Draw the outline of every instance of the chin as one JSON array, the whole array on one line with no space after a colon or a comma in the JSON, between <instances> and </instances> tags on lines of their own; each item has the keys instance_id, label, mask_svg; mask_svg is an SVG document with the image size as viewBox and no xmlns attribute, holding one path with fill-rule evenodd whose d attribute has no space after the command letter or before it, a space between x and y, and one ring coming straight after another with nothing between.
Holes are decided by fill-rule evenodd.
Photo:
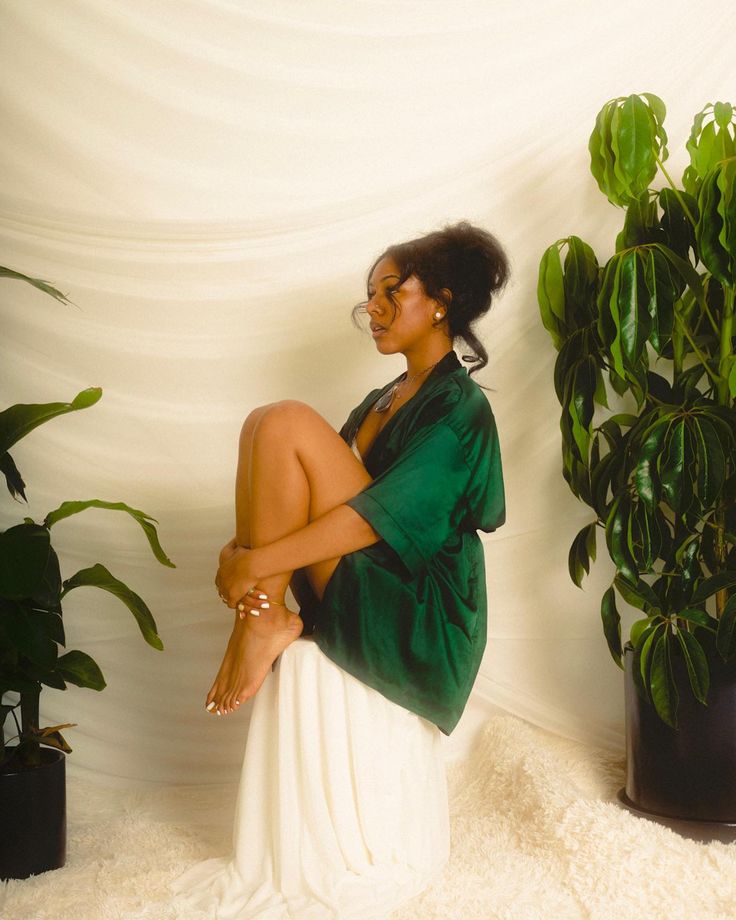
<instances>
[{"instance_id":1,"label":"chin","mask_svg":"<svg viewBox=\"0 0 736 920\"><path fill-rule=\"evenodd\" d=\"M378 339L374 339L374 343L378 352L382 354L394 354L398 352L398 348L389 342L385 341L383 337L379 337Z\"/></svg>"}]
</instances>

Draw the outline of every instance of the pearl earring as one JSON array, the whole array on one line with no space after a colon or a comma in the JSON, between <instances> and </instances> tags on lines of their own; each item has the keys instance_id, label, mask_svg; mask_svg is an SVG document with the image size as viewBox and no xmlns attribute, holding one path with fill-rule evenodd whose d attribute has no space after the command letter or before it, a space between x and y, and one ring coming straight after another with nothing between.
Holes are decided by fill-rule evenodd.
<instances>
[{"instance_id":1,"label":"pearl earring","mask_svg":"<svg viewBox=\"0 0 736 920\"><path fill-rule=\"evenodd\" d=\"M434 314L434 315L436 319L440 319L442 317L442 313L438 311Z\"/></svg>"}]
</instances>

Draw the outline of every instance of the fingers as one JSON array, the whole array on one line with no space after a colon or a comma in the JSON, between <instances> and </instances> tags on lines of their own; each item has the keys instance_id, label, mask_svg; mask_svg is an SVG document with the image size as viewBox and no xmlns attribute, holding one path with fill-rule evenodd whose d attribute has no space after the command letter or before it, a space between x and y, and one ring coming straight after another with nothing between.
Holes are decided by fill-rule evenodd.
<instances>
[{"instance_id":1,"label":"fingers","mask_svg":"<svg viewBox=\"0 0 736 920\"><path fill-rule=\"evenodd\" d=\"M269 596L258 589L254 587L241 598L237 605L240 619L244 619L247 614L255 616L260 616L262 610L268 610L275 602L270 600Z\"/></svg>"}]
</instances>

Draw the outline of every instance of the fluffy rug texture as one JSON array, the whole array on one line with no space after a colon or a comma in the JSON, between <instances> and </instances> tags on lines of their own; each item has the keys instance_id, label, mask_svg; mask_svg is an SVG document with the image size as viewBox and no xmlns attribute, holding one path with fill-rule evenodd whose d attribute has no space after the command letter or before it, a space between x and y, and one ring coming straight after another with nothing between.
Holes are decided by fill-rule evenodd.
<instances>
[{"instance_id":1,"label":"fluffy rug texture","mask_svg":"<svg viewBox=\"0 0 736 920\"><path fill-rule=\"evenodd\" d=\"M469 757L447 765L452 819L452 856L444 872L425 892L392 916L397 920L475 920L524 920L590 918L665 918L669 920L723 920L736 917L736 843L701 843L621 808L615 794L624 782L624 759L546 732L507 715L491 718L482 727ZM112 790L68 777L68 858L65 867L24 880L9 880L0 887L0 916L5 920L176 920L168 900L167 882L194 861L229 852L236 786L177 786L154 791Z\"/></svg>"}]
</instances>

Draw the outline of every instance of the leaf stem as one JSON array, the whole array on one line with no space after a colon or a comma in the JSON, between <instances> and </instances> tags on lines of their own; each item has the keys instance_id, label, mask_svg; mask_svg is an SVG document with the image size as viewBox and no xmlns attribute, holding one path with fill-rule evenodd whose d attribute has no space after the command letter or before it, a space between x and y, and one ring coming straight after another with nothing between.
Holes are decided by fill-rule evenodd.
<instances>
[{"instance_id":1,"label":"leaf stem","mask_svg":"<svg viewBox=\"0 0 736 920\"><path fill-rule=\"evenodd\" d=\"M656 162L663 173L690 222L695 228L696 222L679 191L665 168L663 163L658 156L655 155Z\"/></svg>"},{"instance_id":2,"label":"leaf stem","mask_svg":"<svg viewBox=\"0 0 736 920\"><path fill-rule=\"evenodd\" d=\"M712 379L715 386L718 387L721 382L721 376L713 373L708 364L706 357L696 344L683 320L675 310L675 316L681 326L682 330L689 342L693 350L699 358L705 369Z\"/></svg>"}]
</instances>

